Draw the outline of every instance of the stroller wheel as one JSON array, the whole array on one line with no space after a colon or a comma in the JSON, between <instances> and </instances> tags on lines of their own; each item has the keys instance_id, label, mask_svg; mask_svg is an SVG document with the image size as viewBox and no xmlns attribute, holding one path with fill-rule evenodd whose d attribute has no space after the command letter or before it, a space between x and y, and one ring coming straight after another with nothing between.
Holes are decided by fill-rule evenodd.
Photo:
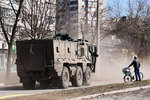
<instances>
[{"instance_id":1,"label":"stroller wheel","mask_svg":"<svg viewBox=\"0 0 150 100\"><path fill-rule=\"evenodd\" d=\"M132 80L131 76L127 75L125 75L124 78L123 78L125 83L129 82L133 81Z\"/></svg>"}]
</instances>

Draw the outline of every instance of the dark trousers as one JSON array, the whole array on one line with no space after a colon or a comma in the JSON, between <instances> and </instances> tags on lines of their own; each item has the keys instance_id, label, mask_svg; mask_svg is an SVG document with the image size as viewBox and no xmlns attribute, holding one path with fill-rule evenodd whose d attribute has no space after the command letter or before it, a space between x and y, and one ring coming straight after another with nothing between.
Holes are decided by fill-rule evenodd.
<instances>
[{"instance_id":1,"label":"dark trousers","mask_svg":"<svg viewBox=\"0 0 150 100\"><path fill-rule=\"evenodd\" d=\"M135 71L136 81L141 81L141 79L139 69L135 69Z\"/></svg>"}]
</instances>

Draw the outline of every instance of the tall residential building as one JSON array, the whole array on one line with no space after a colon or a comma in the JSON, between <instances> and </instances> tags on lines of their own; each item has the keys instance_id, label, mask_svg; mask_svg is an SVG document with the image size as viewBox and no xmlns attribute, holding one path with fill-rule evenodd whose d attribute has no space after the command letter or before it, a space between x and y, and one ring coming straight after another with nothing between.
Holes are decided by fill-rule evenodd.
<instances>
[{"instance_id":1,"label":"tall residential building","mask_svg":"<svg viewBox=\"0 0 150 100\"><path fill-rule=\"evenodd\" d=\"M58 0L57 4L56 24L56 29L57 33L61 33L64 34L68 33L74 38L82 38L83 32L85 33L88 29L85 28L86 25L90 26L91 24L91 23L95 25L96 21L97 5L97 0ZM100 9L105 9L105 0L100 0L99 3Z\"/></svg>"},{"instance_id":2,"label":"tall residential building","mask_svg":"<svg viewBox=\"0 0 150 100\"><path fill-rule=\"evenodd\" d=\"M105 0L83 0L82 3L82 15L80 16L82 16L81 20L82 18L81 23L81 34L82 32L81 36L82 38L90 41L90 42L94 42L93 40L97 39L96 38L95 36L97 35L94 33L97 33L97 16L98 18L99 16L99 27L102 27L102 24L100 23L104 23L104 22L106 18L106 7ZM97 10L97 5L98 7L97 3L99 3L99 10L98 12ZM98 13L98 16L97 15L97 11Z\"/></svg>"}]
</instances>

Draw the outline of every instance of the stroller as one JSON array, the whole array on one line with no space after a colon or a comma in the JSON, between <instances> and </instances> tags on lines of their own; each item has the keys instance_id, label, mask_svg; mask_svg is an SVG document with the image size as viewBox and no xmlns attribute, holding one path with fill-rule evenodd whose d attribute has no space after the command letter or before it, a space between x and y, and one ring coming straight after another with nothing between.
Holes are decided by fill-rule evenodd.
<instances>
[{"instance_id":1,"label":"stroller","mask_svg":"<svg viewBox=\"0 0 150 100\"><path fill-rule=\"evenodd\" d=\"M123 79L125 83L135 81L136 77L134 73L132 73L130 68L128 67L126 67L122 69L122 71L124 75ZM141 71L140 74L141 80L143 80L143 73Z\"/></svg>"}]
</instances>

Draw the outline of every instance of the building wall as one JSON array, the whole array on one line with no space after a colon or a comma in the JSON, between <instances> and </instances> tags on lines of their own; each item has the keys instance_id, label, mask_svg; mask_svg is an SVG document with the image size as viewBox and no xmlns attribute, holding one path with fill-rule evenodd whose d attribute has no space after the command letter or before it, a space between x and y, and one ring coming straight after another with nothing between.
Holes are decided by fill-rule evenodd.
<instances>
[{"instance_id":1,"label":"building wall","mask_svg":"<svg viewBox=\"0 0 150 100\"><path fill-rule=\"evenodd\" d=\"M82 3L83 1L82 6L82 17L81 24L82 28L81 26L81 30L80 34L81 32L81 37L91 42L93 42L94 39L95 41L94 37L95 39L95 34L97 31L96 27L97 21L97 0L83 0ZM105 15L106 12L104 11L106 8L105 4L105 0L99 0L99 23L103 21L104 21L106 16L102 16ZM88 3L85 2L89 1L88 2ZM103 11L105 12L102 12Z\"/></svg>"},{"instance_id":2,"label":"building wall","mask_svg":"<svg viewBox=\"0 0 150 100\"><path fill-rule=\"evenodd\" d=\"M82 38L83 32L82 32L83 30L86 34L87 33L86 30L88 30L86 26L88 23L90 26L91 21L93 21L92 19L94 14L96 13L97 4L97 0L60 0L58 1L57 18L58 18L57 25L57 33L61 33L64 34L68 33L72 36L71 37L78 39L76 38ZM100 0L100 9L104 9L106 7L105 4L105 0ZM94 22L92 22L92 23L96 24L96 18L94 18ZM89 2L87 3L88 5L88 10L86 7L86 2ZM84 21L88 20L87 23ZM92 18L91 16L92 14Z\"/></svg>"}]
</instances>

